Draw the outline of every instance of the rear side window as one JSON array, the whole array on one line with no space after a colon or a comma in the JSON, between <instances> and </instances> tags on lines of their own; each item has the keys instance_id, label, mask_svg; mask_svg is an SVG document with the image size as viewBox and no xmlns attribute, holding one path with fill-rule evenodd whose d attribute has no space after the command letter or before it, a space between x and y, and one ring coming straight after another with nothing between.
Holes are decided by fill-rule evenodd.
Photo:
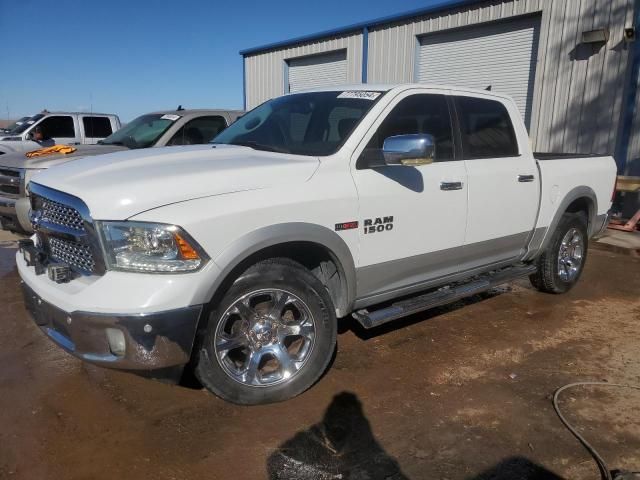
<instances>
[{"instance_id":1,"label":"rear side window","mask_svg":"<svg viewBox=\"0 0 640 480\"><path fill-rule=\"evenodd\" d=\"M43 134L45 138L53 138L53 139L65 137L70 138L68 137L75 138L75 134L73 118L69 116L49 116L42 121L38 126L42 129Z\"/></svg>"},{"instance_id":2,"label":"rear side window","mask_svg":"<svg viewBox=\"0 0 640 480\"><path fill-rule=\"evenodd\" d=\"M91 138L105 138L113 133L110 120L106 117L82 117L83 124L86 137Z\"/></svg>"},{"instance_id":3,"label":"rear side window","mask_svg":"<svg viewBox=\"0 0 640 480\"><path fill-rule=\"evenodd\" d=\"M515 156L519 154L517 142L510 116L506 108L502 103L492 100L470 97L456 97L456 107L460 126L464 159L507 157Z\"/></svg>"},{"instance_id":4,"label":"rear side window","mask_svg":"<svg viewBox=\"0 0 640 480\"><path fill-rule=\"evenodd\" d=\"M193 119L187 123L181 128L174 135L168 143L168 145L191 145L208 143L223 130L227 127L226 122L224 118L220 116L206 116Z\"/></svg>"}]
</instances>

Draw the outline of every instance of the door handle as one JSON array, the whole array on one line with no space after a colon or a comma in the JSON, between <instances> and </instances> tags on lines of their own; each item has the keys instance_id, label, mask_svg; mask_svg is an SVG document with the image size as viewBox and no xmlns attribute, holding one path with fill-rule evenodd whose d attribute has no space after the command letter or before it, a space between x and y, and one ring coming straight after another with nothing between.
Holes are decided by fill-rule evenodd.
<instances>
[{"instance_id":1,"label":"door handle","mask_svg":"<svg viewBox=\"0 0 640 480\"><path fill-rule=\"evenodd\" d=\"M460 190L464 187L462 182L441 182L440 185L440 189L444 191L447 191Z\"/></svg>"},{"instance_id":2,"label":"door handle","mask_svg":"<svg viewBox=\"0 0 640 480\"><path fill-rule=\"evenodd\" d=\"M521 182L525 183L529 182L533 182L535 179L534 175L518 175L518 181Z\"/></svg>"}]
</instances>

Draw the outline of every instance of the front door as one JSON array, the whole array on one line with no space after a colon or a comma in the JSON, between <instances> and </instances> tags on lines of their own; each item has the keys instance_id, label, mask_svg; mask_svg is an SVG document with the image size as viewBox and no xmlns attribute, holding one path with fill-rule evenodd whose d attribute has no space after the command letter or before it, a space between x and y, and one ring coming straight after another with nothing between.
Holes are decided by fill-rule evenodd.
<instances>
[{"instance_id":1,"label":"front door","mask_svg":"<svg viewBox=\"0 0 640 480\"><path fill-rule=\"evenodd\" d=\"M41 121L38 125L41 129L46 140L52 140L57 144L69 144L71 145L80 143L79 132L72 116L66 115L50 115Z\"/></svg>"},{"instance_id":2,"label":"front door","mask_svg":"<svg viewBox=\"0 0 640 480\"><path fill-rule=\"evenodd\" d=\"M419 287L429 280L447 275L457 270L458 259L464 243L467 208L466 173L464 161L455 161L455 152L450 111L445 91L432 93L402 92L386 109L354 153L352 171L359 198L359 218L358 299L380 297L389 292ZM434 138L436 150L435 162L429 165L368 167L367 160L371 154L380 153L385 139L392 136L417 133L431 134Z\"/></svg>"}]
</instances>

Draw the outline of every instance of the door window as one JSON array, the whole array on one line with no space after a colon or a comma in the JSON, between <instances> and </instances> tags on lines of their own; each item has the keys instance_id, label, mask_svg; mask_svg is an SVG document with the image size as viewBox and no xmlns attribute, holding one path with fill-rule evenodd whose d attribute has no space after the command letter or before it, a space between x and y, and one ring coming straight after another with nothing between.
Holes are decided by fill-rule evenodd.
<instances>
[{"instance_id":1,"label":"door window","mask_svg":"<svg viewBox=\"0 0 640 480\"><path fill-rule=\"evenodd\" d=\"M175 134L168 143L168 145L191 145L208 143L223 130L227 127L226 122L224 118L220 116L206 116L194 119L188 122L181 128Z\"/></svg>"},{"instance_id":2,"label":"door window","mask_svg":"<svg viewBox=\"0 0 640 480\"><path fill-rule=\"evenodd\" d=\"M85 136L89 138L105 138L113 133L110 121L108 117L83 117L82 119L84 128Z\"/></svg>"},{"instance_id":3,"label":"door window","mask_svg":"<svg viewBox=\"0 0 640 480\"><path fill-rule=\"evenodd\" d=\"M75 138L76 134L75 133L73 118L70 116L49 116L42 121L38 126L42 129L43 134L45 138Z\"/></svg>"},{"instance_id":4,"label":"door window","mask_svg":"<svg viewBox=\"0 0 640 480\"><path fill-rule=\"evenodd\" d=\"M505 106L497 101L472 97L456 97L456 108L460 126L464 159L510 157L519 155L518 146L510 116Z\"/></svg>"},{"instance_id":5,"label":"door window","mask_svg":"<svg viewBox=\"0 0 640 480\"><path fill-rule=\"evenodd\" d=\"M358 168L364 168L370 159L381 156L385 139L394 136L412 134L428 134L433 136L435 141L435 161L449 161L454 159L454 146L451 119L446 97L438 94L415 94L400 101L383 121L367 145L358 163Z\"/></svg>"}]
</instances>

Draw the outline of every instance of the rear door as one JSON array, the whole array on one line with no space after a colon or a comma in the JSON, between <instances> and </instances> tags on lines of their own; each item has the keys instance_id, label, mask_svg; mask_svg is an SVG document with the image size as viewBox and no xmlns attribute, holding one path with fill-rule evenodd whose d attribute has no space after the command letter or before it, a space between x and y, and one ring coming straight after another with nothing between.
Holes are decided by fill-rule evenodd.
<instances>
[{"instance_id":1,"label":"rear door","mask_svg":"<svg viewBox=\"0 0 640 480\"><path fill-rule=\"evenodd\" d=\"M94 116L88 115L86 116L81 116L80 119L81 126L83 130L83 143L88 144L95 144L99 141L107 137L113 133L113 129L111 119L105 116Z\"/></svg>"},{"instance_id":2,"label":"rear door","mask_svg":"<svg viewBox=\"0 0 640 480\"><path fill-rule=\"evenodd\" d=\"M484 265L519 257L523 252L528 238L534 226L538 208L540 181L536 165L528 150L519 145L518 138L526 141L526 132L515 107L511 102L505 102L497 97L479 98L475 96L461 95L454 97L461 138L463 155L467 173L469 202L465 240L466 256L474 258L477 265ZM514 125L512 118L518 119L518 123Z\"/></svg>"}]
</instances>

